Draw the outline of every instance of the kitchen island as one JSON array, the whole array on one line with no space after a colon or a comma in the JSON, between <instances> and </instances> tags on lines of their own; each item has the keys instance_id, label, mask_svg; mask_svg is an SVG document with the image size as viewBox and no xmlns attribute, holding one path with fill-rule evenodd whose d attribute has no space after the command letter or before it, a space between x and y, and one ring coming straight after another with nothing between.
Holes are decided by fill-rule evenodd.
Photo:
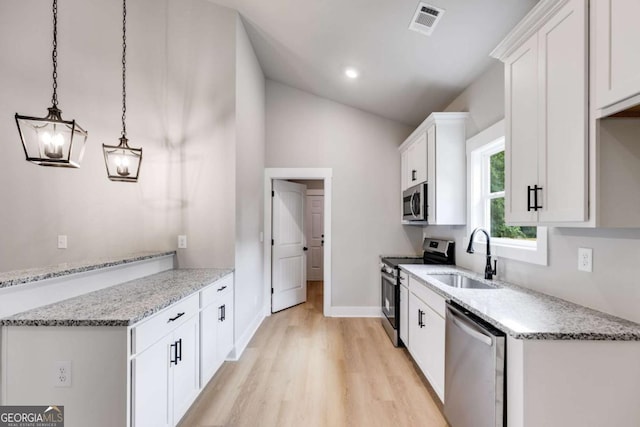
<instances>
[{"instance_id":1,"label":"kitchen island","mask_svg":"<svg viewBox=\"0 0 640 427\"><path fill-rule=\"evenodd\" d=\"M179 269L162 271L123 283L88 292L76 292L75 296L37 307L2 318L1 373L1 405L61 405L65 407L65 426L175 426L233 348L233 269ZM13 284L13 290L19 289L18 284ZM82 272L74 271L71 276Z\"/></svg>"}]
</instances>

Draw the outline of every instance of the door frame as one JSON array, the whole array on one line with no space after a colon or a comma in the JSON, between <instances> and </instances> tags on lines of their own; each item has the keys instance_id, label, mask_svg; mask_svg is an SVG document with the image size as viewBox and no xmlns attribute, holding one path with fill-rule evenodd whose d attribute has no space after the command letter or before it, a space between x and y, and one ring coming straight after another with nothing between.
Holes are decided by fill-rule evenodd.
<instances>
[{"instance_id":1,"label":"door frame","mask_svg":"<svg viewBox=\"0 0 640 427\"><path fill-rule=\"evenodd\" d=\"M330 317L332 311L331 300L331 249L332 243L331 226L332 168L265 168L264 193L264 259L263 263L264 273L264 312L265 316L271 316L271 302L272 272L271 264L272 252L271 240L272 236L272 181L276 179L289 180L293 179L310 180L322 180L324 184L324 224L325 238L323 267L324 271L323 294L323 313L324 317Z\"/></svg>"}]
</instances>

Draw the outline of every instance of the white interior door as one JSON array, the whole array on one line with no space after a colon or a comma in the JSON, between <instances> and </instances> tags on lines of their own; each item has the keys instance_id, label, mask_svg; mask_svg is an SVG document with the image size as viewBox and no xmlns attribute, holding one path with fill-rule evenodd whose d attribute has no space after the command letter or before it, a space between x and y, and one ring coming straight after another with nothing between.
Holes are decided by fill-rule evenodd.
<instances>
[{"instance_id":1,"label":"white interior door","mask_svg":"<svg viewBox=\"0 0 640 427\"><path fill-rule=\"evenodd\" d=\"M324 195L307 195L306 200L307 204L306 209L306 237L309 249L307 260L307 280L312 281L323 281L324 229Z\"/></svg>"},{"instance_id":2,"label":"white interior door","mask_svg":"<svg viewBox=\"0 0 640 427\"><path fill-rule=\"evenodd\" d=\"M279 180L273 180L273 204L272 227L273 244L272 257L272 312L276 312L304 302L306 301L306 242L304 230L306 187L305 185Z\"/></svg>"}]
</instances>

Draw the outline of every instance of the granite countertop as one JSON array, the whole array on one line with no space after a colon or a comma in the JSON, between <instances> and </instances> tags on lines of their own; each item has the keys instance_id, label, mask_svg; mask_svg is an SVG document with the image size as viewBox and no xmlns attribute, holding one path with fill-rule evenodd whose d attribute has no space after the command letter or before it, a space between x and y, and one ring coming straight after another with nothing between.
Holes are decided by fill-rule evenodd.
<instances>
[{"instance_id":1,"label":"granite countertop","mask_svg":"<svg viewBox=\"0 0 640 427\"><path fill-rule=\"evenodd\" d=\"M417 265L401 265L400 268L419 280L429 288L445 298L453 301L512 337L519 339L554 340L615 340L640 341L640 324L625 320L554 297L501 281L484 279L482 275L457 267ZM496 289L461 289L448 286L430 276L431 274L456 273L496 286Z\"/></svg>"},{"instance_id":2,"label":"granite countertop","mask_svg":"<svg viewBox=\"0 0 640 427\"><path fill-rule=\"evenodd\" d=\"M166 251L164 252L144 252L126 256L105 258L95 260L60 264L52 266L10 271L8 272L0 272L0 288L18 285L47 279L56 278L68 275L90 271L98 269L120 265L166 256L175 255L175 251Z\"/></svg>"},{"instance_id":3,"label":"granite countertop","mask_svg":"<svg viewBox=\"0 0 640 427\"><path fill-rule=\"evenodd\" d=\"M233 269L178 269L163 272L138 279L23 312L0 320L1 326L130 326L150 316L168 306L196 292L223 277L233 272Z\"/></svg>"}]
</instances>

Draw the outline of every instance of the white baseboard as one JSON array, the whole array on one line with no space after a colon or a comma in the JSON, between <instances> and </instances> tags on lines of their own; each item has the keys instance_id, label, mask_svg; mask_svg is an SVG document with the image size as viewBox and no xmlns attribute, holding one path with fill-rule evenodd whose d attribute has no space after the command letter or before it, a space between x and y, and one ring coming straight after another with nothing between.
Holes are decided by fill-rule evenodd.
<instances>
[{"instance_id":1,"label":"white baseboard","mask_svg":"<svg viewBox=\"0 0 640 427\"><path fill-rule=\"evenodd\" d=\"M377 318L382 316L381 307L377 306L331 306L329 312L329 317L372 317Z\"/></svg>"},{"instance_id":2,"label":"white baseboard","mask_svg":"<svg viewBox=\"0 0 640 427\"><path fill-rule=\"evenodd\" d=\"M259 310L257 316L254 318L246 329L242 336L237 339L233 350L228 356L227 360L235 361L239 360L242 354L262 323L265 318L264 314Z\"/></svg>"}]
</instances>

